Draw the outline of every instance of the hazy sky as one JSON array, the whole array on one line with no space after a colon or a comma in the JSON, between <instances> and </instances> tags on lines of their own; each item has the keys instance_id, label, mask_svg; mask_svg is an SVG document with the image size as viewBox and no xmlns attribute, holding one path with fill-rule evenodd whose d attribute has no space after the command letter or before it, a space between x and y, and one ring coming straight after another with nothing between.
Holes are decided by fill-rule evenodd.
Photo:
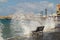
<instances>
[{"instance_id":1,"label":"hazy sky","mask_svg":"<svg viewBox=\"0 0 60 40\"><path fill-rule=\"evenodd\" d=\"M46 7L48 9L48 13L52 13L50 12L54 13L56 9L56 4L59 4L60 2L59 0L0 0L0 16L5 15L7 15L16 13L20 12L19 13L23 12L21 13L41 13L39 12L43 10L43 12Z\"/></svg>"}]
</instances>

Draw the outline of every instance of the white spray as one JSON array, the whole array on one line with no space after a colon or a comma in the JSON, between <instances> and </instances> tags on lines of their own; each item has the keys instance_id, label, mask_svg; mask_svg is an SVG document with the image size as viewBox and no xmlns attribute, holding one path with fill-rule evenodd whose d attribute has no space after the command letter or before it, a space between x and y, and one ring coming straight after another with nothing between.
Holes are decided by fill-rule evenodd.
<instances>
[{"instance_id":1,"label":"white spray","mask_svg":"<svg viewBox=\"0 0 60 40\"><path fill-rule=\"evenodd\" d=\"M0 40L4 40L2 36L2 32L1 34L3 25L4 24L0 23Z\"/></svg>"}]
</instances>

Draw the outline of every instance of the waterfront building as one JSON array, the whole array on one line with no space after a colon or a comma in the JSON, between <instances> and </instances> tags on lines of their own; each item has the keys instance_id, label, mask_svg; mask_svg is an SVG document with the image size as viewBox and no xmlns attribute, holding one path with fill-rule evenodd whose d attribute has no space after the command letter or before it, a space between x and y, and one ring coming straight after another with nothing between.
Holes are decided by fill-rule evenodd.
<instances>
[{"instance_id":1,"label":"waterfront building","mask_svg":"<svg viewBox=\"0 0 60 40\"><path fill-rule=\"evenodd\" d=\"M59 28L60 30L60 4L58 4L57 7L57 12L55 13L57 13L55 17L56 19L56 23L55 27L56 31L59 31L60 33Z\"/></svg>"}]
</instances>

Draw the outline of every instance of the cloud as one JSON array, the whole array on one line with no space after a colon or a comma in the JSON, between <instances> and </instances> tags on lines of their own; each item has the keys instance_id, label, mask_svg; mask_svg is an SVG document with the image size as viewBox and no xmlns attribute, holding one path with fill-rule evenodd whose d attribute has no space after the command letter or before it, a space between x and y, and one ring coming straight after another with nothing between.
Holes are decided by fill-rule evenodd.
<instances>
[{"instance_id":1,"label":"cloud","mask_svg":"<svg viewBox=\"0 0 60 40\"><path fill-rule=\"evenodd\" d=\"M19 9L19 11L22 10L23 10L23 13L27 13L25 12L30 13L31 12L36 13L37 12L38 13L43 10L43 12L45 8L47 8L49 13L52 11L50 10L56 10L54 8L54 4L47 1L43 1L39 2L32 2L34 3L29 2L19 3L15 6L17 7L12 7L15 8L17 11L17 13Z\"/></svg>"},{"instance_id":2,"label":"cloud","mask_svg":"<svg viewBox=\"0 0 60 40\"><path fill-rule=\"evenodd\" d=\"M4 13L5 13L9 14L7 13L40 13L42 10L43 12L46 7L48 9L48 13L51 13L53 10L55 13L55 9L54 4L47 1L41 1L39 2L22 2L15 5L17 6L8 6L8 8L4 8L7 10L4 10L5 9L1 10L0 9L0 13L3 13L3 12L4 11ZM2 0L0 0L0 1L1 1ZM52 11L51 12L51 10L52 10Z\"/></svg>"},{"instance_id":3,"label":"cloud","mask_svg":"<svg viewBox=\"0 0 60 40\"><path fill-rule=\"evenodd\" d=\"M51 2L48 6L50 7L50 8L54 6Z\"/></svg>"},{"instance_id":4,"label":"cloud","mask_svg":"<svg viewBox=\"0 0 60 40\"><path fill-rule=\"evenodd\" d=\"M3 1L3 3L9 1L7 0L0 0L1 4Z\"/></svg>"}]
</instances>

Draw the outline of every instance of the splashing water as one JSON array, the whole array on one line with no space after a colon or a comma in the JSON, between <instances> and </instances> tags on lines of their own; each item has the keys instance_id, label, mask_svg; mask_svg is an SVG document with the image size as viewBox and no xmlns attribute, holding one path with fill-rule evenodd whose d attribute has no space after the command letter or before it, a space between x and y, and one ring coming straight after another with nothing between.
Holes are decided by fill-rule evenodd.
<instances>
[{"instance_id":1,"label":"splashing water","mask_svg":"<svg viewBox=\"0 0 60 40\"><path fill-rule=\"evenodd\" d=\"M55 28L55 23L53 18L52 17L48 17L46 20L45 25L45 27L43 31L46 32L51 32L51 30Z\"/></svg>"},{"instance_id":2,"label":"splashing water","mask_svg":"<svg viewBox=\"0 0 60 40\"><path fill-rule=\"evenodd\" d=\"M53 40L51 38L52 36L48 33L54 32L55 24L54 19L53 21L53 17L49 17L46 19L45 26L45 27L43 31L44 35L43 33L43 40Z\"/></svg>"},{"instance_id":3,"label":"splashing water","mask_svg":"<svg viewBox=\"0 0 60 40\"><path fill-rule=\"evenodd\" d=\"M40 24L38 21L34 21L30 19L26 18L27 17L23 14L16 14L12 17L11 24L11 28L13 36L18 36L25 37L29 38L31 34L32 31L36 30L37 27L41 25ZM28 16L29 16L29 15L28 14Z\"/></svg>"},{"instance_id":4,"label":"splashing water","mask_svg":"<svg viewBox=\"0 0 60 40\"><path fill-rule=\"evenodd\" d=\"M3 25L4 24L0 23L0 40L4 40L2 36L2 32L1 34Z\"/></svg>"},{"instance_id":5,"label":"splashing water","mask_svg":"<svg viewBox=\"0 0 60 40\"><path fill-rule=\"evenodd\" d=\"M30 32L29 29L26 24L24 20L23 20L25 16L22 14L20 15L16 15L12 17L12 22L11 27L13 31L13 29L15 30L11 33L14 33L15 37L17 35L21 36L25 36L24 35L29 33ZM13 20L13 18L14 18L14 19Z\"/></svg>"}]
</instances>

